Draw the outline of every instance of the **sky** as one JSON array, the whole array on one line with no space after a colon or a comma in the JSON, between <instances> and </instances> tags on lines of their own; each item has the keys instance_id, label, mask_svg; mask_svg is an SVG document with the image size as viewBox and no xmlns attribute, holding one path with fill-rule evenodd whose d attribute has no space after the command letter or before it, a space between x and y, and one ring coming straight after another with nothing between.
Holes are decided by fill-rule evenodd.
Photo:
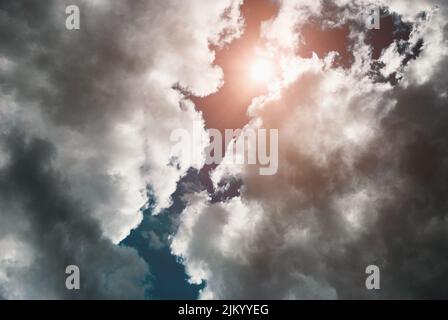
<instances>
[{"instance_id":1,"label":"sky","mask_svg":"<svg viewBox=\"0 0 448 320\"><path fill-rule=\"evenodd\" d=\"M0 299L448 299L448 125L448 23L448 4L443 0L224 0L220 1L86 0L0 0ZM257 148L244 134L278 131L278 168L272 175L260 175L260 163L232 162L232 144L222 143L223 162L207 164L207 151L217 141L211 132L224 134L227 129L242 130L232 141ZM80 290L67 290L65 269L69 264L80 267ZM382 280L380 290L368 290L365 285L368 265L378 266ZM69 30L66 26L68 5L80 8L80 30ZM173 147L172 133L188 132L190 147L184 153ZM366 20L371 8L379 8L379 29L370 29ZM272 140L267 149L275 150Z\"/></svg>"}]
</instances>

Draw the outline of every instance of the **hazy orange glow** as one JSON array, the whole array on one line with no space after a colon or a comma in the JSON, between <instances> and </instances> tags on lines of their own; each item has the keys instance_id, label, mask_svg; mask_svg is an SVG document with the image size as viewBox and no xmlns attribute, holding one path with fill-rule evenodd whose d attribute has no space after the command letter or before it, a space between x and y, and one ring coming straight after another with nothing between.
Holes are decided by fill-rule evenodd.
<instances>
[{"instance_id":1,"label":"hazy orange glow","mask_svg":"<svg viewBox=\"0 0 448 320\"><path fill-rule=\"evenodd\" d=\"M260 30L262 21L268 20L277 14L277 5L269 0L246 0L240 9L245 19L245 25L244 34L227 46L223 48L211 47L216 53L215 64L222 68L224 75L224 83L217 93L204 97L190 97L195 104L198 110L202 111L207 128L215 128L220 130L241 128L248 122L247 109L253 98L266 93L268 84L267 82L259 81L254 80L251 75L251 65L255 62L258 57L263 57L257 50L257 48L262 48L263 44L260 38Z\"/></svg>"}]
</instances>

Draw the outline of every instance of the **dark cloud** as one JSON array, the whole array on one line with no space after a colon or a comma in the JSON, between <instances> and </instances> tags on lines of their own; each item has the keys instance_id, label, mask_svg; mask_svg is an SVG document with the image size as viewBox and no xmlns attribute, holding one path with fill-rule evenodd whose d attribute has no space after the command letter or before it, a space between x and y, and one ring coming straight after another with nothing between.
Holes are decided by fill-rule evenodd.
<instances>
[{"instance_id":1,"label":"dark cloud","mask_svg":"<svg viewBox=\"0 0 448 320\"><path fill-rule=\"evenodd\" d=\"M127 69L126 63L117 64L124 52L117 49L121 37L113 35L114 25L109 17L102 17L85 2L76 2L87 13L98 16L95 22L103 28L96 33L88 27L90 19L83 20L86 33L70 33L65 28L65 7L63 2L49 1L2 1L0 5L1 40L0 45L0 78L2 103L1 110L1 149L6 160L1 167L1 219L3 227L0 237L4 246L0 266L1 272L7 276L0 280L1 293L8 298L141 298L144 294L143 283L149 268L133 249L116 246L112 241L117 235L101 221L96 205L103 201L120 210L119 206L108 199L112 194L124 198L111 189L112 183L120 183L119 175L113 178L107 174L107 161L103 170L98 170L94 153L90 152L92 159L82 168L76 169L69 163L76 158L81 162L90 148L83 138L73 138L85 131L94 136L89 138L94 149L95 141L106 143L111 137L103 129L111 124L115 116L120 116L118 98L125 93L125 85L118 83L127 76L113 77L109 70L115 63L120 70ZM81 268L81 289L78 293L65 289L65 267L72 263ZM120 219L124 227L130 222L135 225L140 216L137 209L133 218L127 221L118 215L108 214L111 220ZM97 149L102 156L113 158L117 154L111 144ZM82 197L82 187L92 189L91 197ZM91 181L86 180L86 174L91 176ZM70 141L72 147L63 144Z\"/></svg>"},{"instance_id":2,"label":"dark cloud","mask_svg":"<svg viewBox=\"0 0 448 320\"><path fill-rule=\"evenodd\" d=\"M172 129L190 128L194 119L200 120L200 114L191 106L181 110L178 105L184 96L172 89L173 83L180 83L199 95L215 91L221 82L221 70L212 66L213 56L209 48L209 41L228 41L239 27L239 1L224 1L212 4L205 0L192 5L173 1L159 2L138 0L127 3L120 1L31 1L0 1L0 222L0 293L7 298L140 298L144 296L144 280L149 275L148 266L133 249L118 244L142 221L142 210L148 201L147 186L154 191L155 212L169 206L177 182L190 166L189 159L184 159L177 167L169 166L171 143L169 139ZM81 269L81 292L70 292L65 289L65 266L76 263ZM70 31L65 28L66 8L70 4L78 5L81 13L81 30ZM226 29L229 35L224 38L219 35Z\"/></svg>"},{"instance_id":3,"label":"dark cloud","mask_svg":"<svg viewBox=\"0 0 448 320\"><path fill-rule=\"evenodd\" d=\"M0 170L0 200L2 204L2 219L4 227L2 237L13 237L14 241L27 243L36 256L28 267L23 269L13 265L6 271L11 275L20 274L21 278L15 289L4 293L8 295L21 290L30 290L25 296L32 298L69 298L73 299L100 298L142 298L144 289L141 285L147 273L147 265L132 249L118 247L104 237L98 224L81 204L70 199L70 186L61 173L52 168L52 162L56 151L53 145L47 141L34 138L26 138L22 132L16 131L1 139L10 153L10 164ZM65 287L65 268L73 263L81 269L81 291L68 291ZM19 224L25 221L27 225L23 230L14 228L15 223Z\"/></svg>"},{"instance_id":4,"label":"dark cloud","mask_svg":"<svg viewBox=\"0 0 448 320\"><path fill-rule=\"evenodd\" d=\"M260 27L251 20L248 25L268 43L279 45L278 60L286 59L286 72L293 81L282 83L278 98L254 101L246 117L244 108L238 109L235 119L224 109L217 113L207 110L207 126L221 120L216 115L226 114L225 122L239 126L250 118L262 120L263 126L280 129L279 173L261 178L252 167L191 168L191 160L170 154L169 133L176 128L191 129L191 121L203 118L185 98L184 87L193 96L205 97L222 86L222 71L213 64L210 42L220 48L223 36L239 34L238 1L190 3L134 1L80 1L82 32L65 30L65 6L69 1L1 1L0 8L0 297L5 298L143 298L149 267L133 249L118 244L142 220L141 208L146 205L155 213L167 208L182 215L159 220L167 223L159 229L148 227L141 238L157 252L167 245L173 232L171 251L181 258L193 283L205 282L201 298L446 298L448 274L447 246L448 230L446 191L448 187L447 102L446 5L441 1L413 2L413 7L400 0L381 3L391 13L384 22L388 36L361 31L360 10L369 2L360 0L343 7L281 1L277 17ZM65 290L65 266L76 263L81 269L81 292ZM381 291L366 291L364 268L372 263L381 267ZM317 27L320 10L328 10L338 18L322 27ZM239 94L240 87L229 81L222 88ZM195 102L224 101L219 93ZM262 16L267 19L277 10L269 5ZM301 44L305 54L303 59L296 57ZM235 109L251 98L247 92ZM333 50L343 56L330 58ZM148 204L148 189L153 199Z\"/></svg>"},{"instance_id":5,"label":"dark cloud","mask_svg":"<svg viewBox=\"0 0 448 320\"><path fill-rule=\"evenodd\" d=\"M253 104L250 110L252 118L261 120L265 128L279 128L279 173L270 177L262 177L251 167L237 168L224 164L217 168L213 177L215 185L232 175L242 180L241 195L223 202L214 202L204 193L192 195L188 206L181 215L181 224L172 244L173 252L182 258L193 282L206 282L201 298L306 299L314 298L333 299L373 299L444 298L448 296L447 277L448 271L447 246L448 228L446 195L448 167L447 122L446 63L446 8L424 22L419 19L422 8L430 11L434 3L402 11L403 19L414 21L413 30L408 39L408 49L419 47L419 52L408 59L409 50L399 51L392 41L379 58L386 63L387 73L397 72L403 78L394 84L373 82L367 77L372 59L372 47L364 41L366 37L352 37L354 62L349 69L328 68L328 63L316 57L299 61L301 68L295 81L287 84L275 98ZM365 288L366 267L372 264L379 266L381 273L381 290L371 292ZM279 23L288 16L299 21L307 21L306 3L296 11L280 10ZM391 8L403 8L398 1L391 4ZM311 1L308 8L315 8ZM347 20L354 17L347 13Z\"/></svg>"}]
</instances>

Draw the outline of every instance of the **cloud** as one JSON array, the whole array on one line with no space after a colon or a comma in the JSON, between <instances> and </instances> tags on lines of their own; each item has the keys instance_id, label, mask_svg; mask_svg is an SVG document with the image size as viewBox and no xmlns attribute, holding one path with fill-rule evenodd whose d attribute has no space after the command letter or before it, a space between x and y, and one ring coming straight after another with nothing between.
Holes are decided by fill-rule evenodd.
<instances>
[{"instance_id":1,"label":"cloud","mask_svg":"<svg viewBox=\"0 0 448 320\"><path fill-rule=\"evenodd\" d=\"M0 177L0 248L0 294L6 298L137 298L143 296L148 267L133 249L116 245L142 220L141 208L147 203L149 194L156 199L156 212L169 206L178 181L192 164L186 159L181 159L178 166L170 166L170 132L176 128L190 128L194 120L202 120L200 115L173 86L177 84L188 87L197 95L205 95L217 90L222 83L222 71L213 65L214 54L209 48L209 42L220 43L239 35L239 1L180 3L176 1L153 2L143 1L80 1L24 1L4 2L0 4ZM81 270L81 293L68 292L65 288L65 267L69 264L78 264ZM81 31L65 30L65 6L75 4L81 8Z\"/></svg>"},{"instance_id":2,"label":"cloud","mask_svg":"<svg viewBox=\"0 0 448 320\"><path fill-rule=\"evenodd\" d=\"M441 2L422 1L411 7L406 1L383 2L385 6L413 25L410 41L411 46L423 38L422 53L404 65L395 61L400 57L394 43L383 51L380 60L403 77L394 85L386 81L377 81L369 76L373 60L372 47L365 41L367 30L350 34L354 60L348 68L333 66L334 52L324 57L299 58L292 49L300 45L300 29L293 21L318 20L319 6L282 1L279 16L265 25L264 34L272 44L283 44L277 60L284 68L283 78L266 97L255 99L249 109L252 122L247 125L279 129L279 172L273 176L260 176L253 166L231 166L225 160L212 175L214 185L232 176L242 180L240 194L232 199L216 203L203 193L191 195L171 246L173 253L182 258L192 282L207 284L200 294L202 298L254 299L417 298L447 298L448 262L446 256L448 233L447 203L445 193L447 186L447 97L446 90L448 79L444 73L447 63L447 6ZM361 26L354 16L359 16L366 2L334 1L348 10L340 10L342 17L356 31ZM381 272L381 291L369 291L365 289L366 267L372 264L379 265ZM276 31L287 22L289 29Z\"/></svg>"}]
</instances>

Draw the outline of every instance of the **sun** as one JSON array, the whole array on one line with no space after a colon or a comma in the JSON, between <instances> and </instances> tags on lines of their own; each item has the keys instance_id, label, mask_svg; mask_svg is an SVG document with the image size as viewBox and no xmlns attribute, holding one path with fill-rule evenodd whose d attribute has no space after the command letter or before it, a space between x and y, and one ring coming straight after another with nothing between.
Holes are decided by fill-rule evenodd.
<instances>
[{"instance_id":1,"label":"sun","mask_svg":"<svg viewBox=\"0 0 448 320\"><path fill-rule=\"evenodd\" d=\"M272 62L265 58L256 58L250 65L250 78L254 81L260 83L267 83L272 80L273 76L273 67Z\"/></svg>"}]
</instances>

